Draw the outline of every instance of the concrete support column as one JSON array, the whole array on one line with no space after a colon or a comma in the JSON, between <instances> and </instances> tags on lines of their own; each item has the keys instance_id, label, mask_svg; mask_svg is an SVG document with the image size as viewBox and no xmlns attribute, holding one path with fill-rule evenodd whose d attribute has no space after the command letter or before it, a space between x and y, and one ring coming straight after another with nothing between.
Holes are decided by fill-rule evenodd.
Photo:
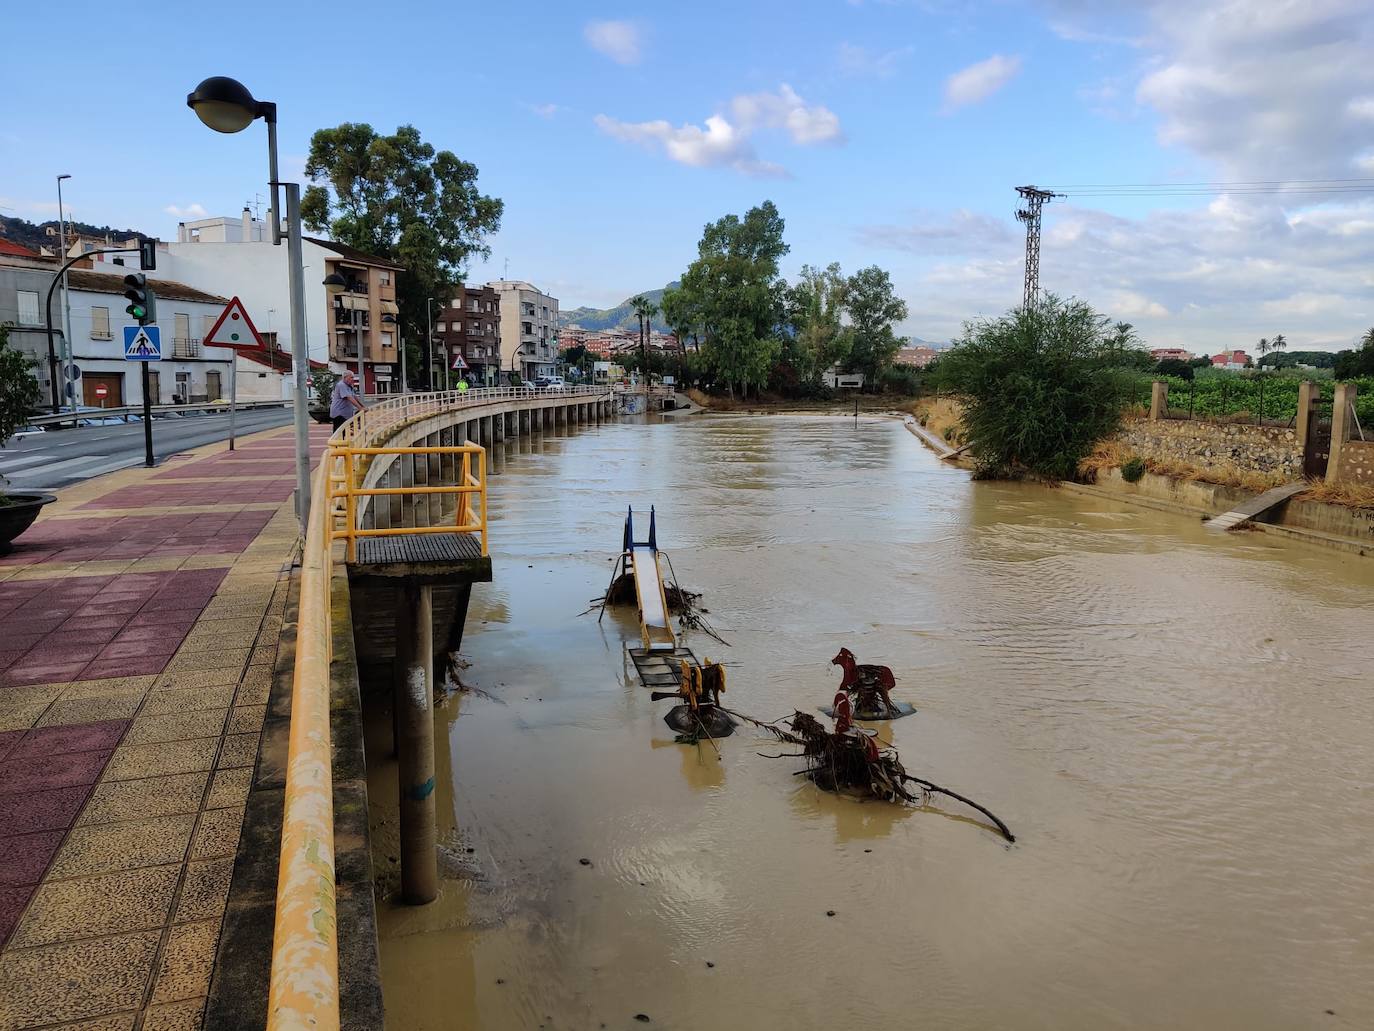
<instances>
[{"instance_id":1,"label":"concrete support column","mask_svg":"<svg viewBox=\"0 0 1374 1031\"><path fill-rule=\"evenodd\" d=\"M1302 381L1299 386L1295 429L1297 445L1300 450L1306 447L1311 421L1312 409L1320 394L1317 384L1311 381Z\"/></svg>"},{"instance_id":2,"label":"concrete support column","mask_svg":"<svg viewBox=\"0 0 1374 1031\"><path fill-rule=\"evenodd\" d=\"M411 905L431 902L438 894L437 846L434 789L435 783L432 672L433 662L432 588L408 583L401 589L396 614L396 661L399 669L398 690L395 700L399 761L400 855L402 899Z\"/></svg>"},{"instance_id":3,"label":"concrete support column","mask_svg":"<svg viewBox=\"0 0 1374 1031\"><path fill-rule=\"evenodd\" d=\"M1160 381L1154 381L1152 385L1150 411L1149 417L1151 421L1159 421L1165 418L1167 414L1167 403L1168 387L1167 383Z\"/></svg>"},{"instance_id":4,"label":"concrete support column","mask_svg":"<svg viewBox=\"0 0 1374 1031\"><path fill-rule=\"evenodd\" d=\"M493 416L494 437L493 439L494 443L501 443L505 440L506 434L506 417L504 413Z\"/></svg>"},{"instance_id":5,"label":"concrete support column","mask_svg":"<svg viewBox=\"0 0 1374 1031\"><path fill-rule=\"evenodd\" d=\"M1350 438L1352 423L1352 410L1356 400L1357 390L1356 385L1347 383L1336 385L1333 402L1330 449L1325 480L1329 483L1336 482L1339 477L1340 460L1343 447Z\"/></svg>"}]
</instances>

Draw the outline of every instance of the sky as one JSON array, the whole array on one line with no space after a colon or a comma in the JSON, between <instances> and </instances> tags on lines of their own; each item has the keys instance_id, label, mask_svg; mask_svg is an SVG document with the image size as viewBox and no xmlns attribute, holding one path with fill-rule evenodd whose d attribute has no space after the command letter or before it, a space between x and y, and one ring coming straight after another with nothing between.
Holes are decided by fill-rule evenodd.
<instances>
[{"instance_id":1,"label":"sky","mask_svg":"<svg viewBox=\"0 0 1374 1031\"><path fill-rule=\"evenodd\" d=\"M1349 347L1374 321L1374 4L1361 0L703 0L690 4L346 2L327 6L240 1L220 15L150 0L133 17L121 6L68 0L60 26L41 4L6 4L9 38L63 41L62 78L48 45L9 49L0 77L8 101L0 113L0 213L39 220L55 216L57 174L74 217L174 238L178 219L236 214L266 192L266 139L261 123L233 136L205 129L183 102L202 77L229 74L278 107L283 178L302 178L311 132L349 120L386 132L413 123L427 141L478 165L482 190L505 200L503 226L468 279L525 278L561 299L562 307L607 306L676 278L694 257L704 224L771 198L786 220L785 276L806 264L888 268L911 313L901 331L933 342L956 338L966 320L999 314L1021 301L1024 243L1014 187L1029 183L1069 194L1045 206L1041 285L1135 325L1149 345L1212 352L1283 332L1292 349ZM1214 186L1190 195L1104 194L1090 185L1287 182L1341 179L1325 194Z\"/></svg>"}]
</instances>

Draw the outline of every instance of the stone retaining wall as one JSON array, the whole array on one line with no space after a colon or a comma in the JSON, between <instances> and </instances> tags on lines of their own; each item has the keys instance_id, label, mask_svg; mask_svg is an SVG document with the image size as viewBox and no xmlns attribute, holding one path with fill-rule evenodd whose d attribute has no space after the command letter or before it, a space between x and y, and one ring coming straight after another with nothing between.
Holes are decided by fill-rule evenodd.
<instances>
[{"instance_id":1,"label":"stone retaining wall","mask_svg":"<svg viewBox=\"0 0 1374 1031\"><path fill-rule=\"evenodd\" d=\"M1287 479L1296 479L1302 475L1303 454L1295 430L1290 428L1218 423L1197 420L1136 421L1125 424L1116 439L1121 446L1132 454L1147 459L1180 461L1206 469L1246 471L1280 475Z\"/></svg>"},{"instance_id":2,"label":"stone retaining wall","mask_svg":"<svg viewBox=\"0 0 1374 1031\"><path fill-rule=\"evenodd\" d=\"M1374 441L1346 440L1341 447L1337 475L1338 480L1352 483L1374 485Z\"/></svg>"}]
</instances>

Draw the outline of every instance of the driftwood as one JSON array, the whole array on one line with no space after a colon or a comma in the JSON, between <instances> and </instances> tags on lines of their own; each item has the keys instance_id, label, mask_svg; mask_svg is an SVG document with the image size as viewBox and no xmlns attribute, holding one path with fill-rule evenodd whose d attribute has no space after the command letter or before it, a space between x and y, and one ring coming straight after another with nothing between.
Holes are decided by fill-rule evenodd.
<instances>
[{"instance_id":1,"label":"driftwood","mask_svg":"<svg viewBox=\"0 0 1374 1031\"><path fill-rule=\"evenodd\" d=\"M1015 837L1003 821L985 807L958 793L906 772L895 749L880 747L873 738L858 730L835 732L828 730L814 717L799 711L790 716L770 722L763 722L727 709L732 716L756 725L781 741L801 747L802 751L792 756L806 759L807 767L799 772L823 789L834 791L858 791L886 801L921 804L932 794L946 795L969 806L987 817L1008 842L1015 842ZM787 730L777 725L786 721Z\"/></svg>"}]
</instances>

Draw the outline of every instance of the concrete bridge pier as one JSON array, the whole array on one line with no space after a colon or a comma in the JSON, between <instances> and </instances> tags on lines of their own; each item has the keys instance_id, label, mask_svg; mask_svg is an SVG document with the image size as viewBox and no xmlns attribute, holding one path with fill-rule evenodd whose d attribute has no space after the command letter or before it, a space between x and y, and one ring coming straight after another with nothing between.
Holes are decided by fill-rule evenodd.
<instances>
[{"instance_id":1,"label":"concrete bridge pier","mask_svg":"<svg viewBox=\"0 0 1374 1031\"><path fill-rule=\"evenodd\" d=\"M438 896L437 846L434 791L435 785L433 712L432 588L409 582L397 591L396 631L397 693L394 704L399 762L401 890L405 903L426 904Z\"/></svg>"}]
</instances>

